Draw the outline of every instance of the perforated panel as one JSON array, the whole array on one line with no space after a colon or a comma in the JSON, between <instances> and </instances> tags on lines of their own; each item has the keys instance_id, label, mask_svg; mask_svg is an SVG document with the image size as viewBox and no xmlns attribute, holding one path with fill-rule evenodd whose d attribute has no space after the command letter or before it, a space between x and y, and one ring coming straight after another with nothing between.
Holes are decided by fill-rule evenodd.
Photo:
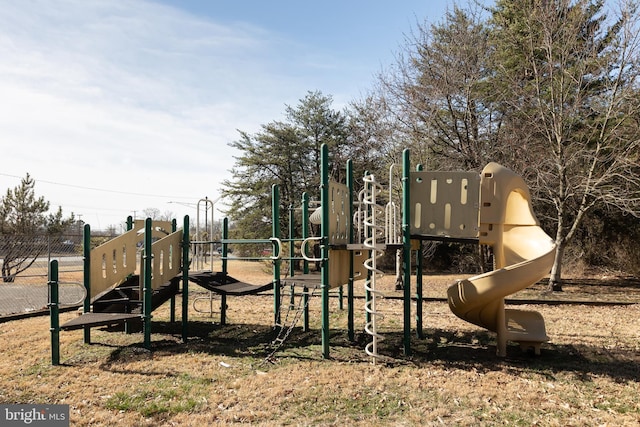
<instances>
[{"instance_id":1,"label":"perforated panel","mask_svg":"<svg viewBox=\"0 0 640 427\"><path fill-rule=\"evenodd\" d=\"M349 210L350 196L348 187L346 185L334 182L329 182L329 244L334 245L347 244L349 235L348 232L350 225Z\"/></svg>"},{"instance_id":2,"label":"perforated panel","mask_svg":"<svg viewBox=\"0 0 640 427\"><path fill-rule=\"evenodd\" d=\"M410 235L430 236L444 238L474 239L478 237L480 176L476 173L470 172L443 172L430 171L426 172L411 172L410 177Z\"/></svg>"}]
</instances>

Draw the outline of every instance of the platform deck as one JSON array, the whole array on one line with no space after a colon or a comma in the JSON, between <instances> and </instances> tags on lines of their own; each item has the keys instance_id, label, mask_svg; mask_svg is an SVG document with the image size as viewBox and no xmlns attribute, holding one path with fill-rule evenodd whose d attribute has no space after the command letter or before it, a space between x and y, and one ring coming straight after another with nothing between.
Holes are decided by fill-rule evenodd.
<instances>
[{"instance_id":1,"label":"platform deck","mask_svg":"<svg viewBox=\"0 0 640 427\"><path fill-rule=\"evenodd\" d=\"M107 326L125 323L126 321L134 319L140 319L142 315L138 314L110 313L85 313L61 325L61 330L73 330L80 329L87 327Z\"/></svg>"}]
</instances>

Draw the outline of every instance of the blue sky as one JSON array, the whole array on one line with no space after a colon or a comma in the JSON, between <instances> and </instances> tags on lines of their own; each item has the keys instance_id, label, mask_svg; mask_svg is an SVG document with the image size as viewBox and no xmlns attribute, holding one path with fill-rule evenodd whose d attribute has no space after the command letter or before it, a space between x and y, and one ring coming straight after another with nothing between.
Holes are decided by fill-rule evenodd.
<instances>
[{"instance_id":1,"label":"blue sky","mask_svg":"<svg viewBox=\"0 0 640 427\"><path fill-rule=\"evenodd\" d=\"M334 0L319 2L294 1L116 0L7 0L0 2L0 145L1 149L0 191L15 187L28 171L36 180L36 192L67 213L74 212L94 228L105 228L147 208L173 212L180 220L185 213L195 217L194 203L206 196L215 200L233 162L234 153L226 144L238 138L238 130L255 133L262 124L281 119L286 105L295 105L309 91L318 90L333 97L336 110L365 94L374 85L376 73L394 63L394 57L418 22L438 22L454 1L401 0L395 1Z\"/></svg>"}]
</instances>

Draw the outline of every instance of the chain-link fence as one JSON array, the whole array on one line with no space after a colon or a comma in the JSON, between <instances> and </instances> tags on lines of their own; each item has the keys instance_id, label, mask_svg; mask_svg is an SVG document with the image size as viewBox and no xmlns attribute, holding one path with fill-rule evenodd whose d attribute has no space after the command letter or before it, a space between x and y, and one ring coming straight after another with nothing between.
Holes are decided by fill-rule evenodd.
<instances>
[{"instance_id":1,"label":"chain-link fence","mask_svg":"<svg viewBox=\"0 0 640 427\"><path fill-rule=\"evenodd\" d=\"M59 236L37 235L0 235L0 267L1 271L0 286L0 316L29 312L46 309L48 302L48 283L50 261L56 259L59 264L60 302L64 305L75 305L80 304L84 296L84 290L82 285L83 273L82 236L73 234Z\"/></svg>"}]
</instances>

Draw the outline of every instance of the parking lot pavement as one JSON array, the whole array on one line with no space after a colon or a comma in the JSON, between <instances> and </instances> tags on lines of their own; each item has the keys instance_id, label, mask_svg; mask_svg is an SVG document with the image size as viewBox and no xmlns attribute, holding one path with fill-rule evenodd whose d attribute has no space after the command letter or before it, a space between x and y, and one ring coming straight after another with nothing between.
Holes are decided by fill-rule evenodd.
<instances>
[{"instance_id":1,"label":"parking lot pavement","mask_svg":"<svg viewBox=\"0 0 640 427\"><path fill-rule=\"evenodd\" d=\"M45 284L22 284L0 283L0 316L31 312L36 311L48 309L48 286ZM74 306L82 303L85 294L84 289L81 284L63 284L59 285L59 298L61 306Z\"/></svg>"}]
</instances>

